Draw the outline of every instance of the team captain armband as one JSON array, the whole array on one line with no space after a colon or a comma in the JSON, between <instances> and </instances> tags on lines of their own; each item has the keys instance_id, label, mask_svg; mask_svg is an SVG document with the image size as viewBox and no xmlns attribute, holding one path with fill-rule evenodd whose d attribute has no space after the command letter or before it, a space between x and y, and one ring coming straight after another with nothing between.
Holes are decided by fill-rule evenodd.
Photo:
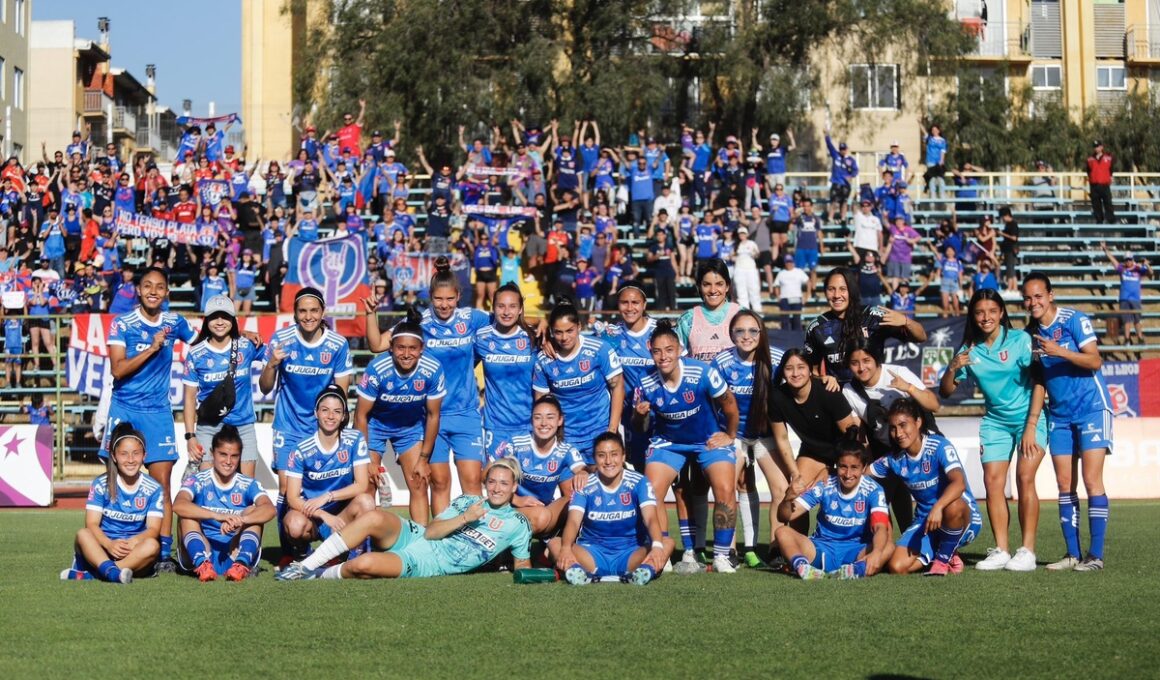
<instances>
[{"instance_id":1,"label":"team captain armband","mask_svg":"<svg viewBox=\"0 0 1160 680\"><path fill-rule=\"evenodd\" d=\"M871 527L875 527L882 524L888 528L890 527L890 519L888 513L880 511L875 511L871 513L870 521Z\"/></svg>"}]
</instances>

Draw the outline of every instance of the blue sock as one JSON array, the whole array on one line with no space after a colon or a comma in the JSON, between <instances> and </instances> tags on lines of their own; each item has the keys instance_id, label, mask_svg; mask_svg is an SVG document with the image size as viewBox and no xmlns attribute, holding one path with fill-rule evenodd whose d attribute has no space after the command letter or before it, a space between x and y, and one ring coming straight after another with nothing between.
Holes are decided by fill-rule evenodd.
<instances>
[{"instance_id":1,"label":"blue sock","mask_svg":"<svg viewBox=\"0 0 1160 680\"><path fill-rule=\"evenodd\" d=\"M247 567L253 567L256 562L260 550L261 538L257 532L252 530L246 530L241 534L237 557L235 561L241 563Z\"/></svg>"},{"instance_id":2,"label":"blue sock","mask_svg":"<svg viewBox=\"0 0 1160 680\"><path fill-rule=\"evenodd\" d=\"M809 565L809 561L802 555L798 554L793 556L791 559L791 565L795 571L800 573L800 571Z\"/></svg>"},{"instance_id":3,"label":"blue sock","mask_svg":"<svg viewBox=\"0 0 1160 680\"><path fill-rule=\"evenodd\" d=\"M731 528L725 529L714 529L714 556L728 556L732 548L735 532L735 528Z\"/></svg>"},{"instance_id":4,"label":"blue sock","mask_svg":"<svg viewBox=\"0 0 1160 680\"><path fill-rule=\"evenodd\" d=\"M1099 559L1103 560L1105 539L1108 521L1109 504L1107 495L1089 496L1089 508L1088 512L1089 522L1089 530L1091 534L1091 543L1089 553Z\"/></svg>"},{"instance_id":5,"label":"blue sock","mask_svg":"<svg viewBox=\"0 0 1160 680\"><path fill-rule=\"evenodd\" d=\"M1077 558L1083 557L1080 551L1080 539L1078 523L1078 495L1074 493L1060 494L1058 506L1061 525L1068 555Z\"/></svg>"},{"instance_id":6,"label":"blue sock","mask_svg":"<svg viewBox=\"0 0 1160 680\"><path fill-rule=\"evenodd\" d=\"M278 528L279 546L283 556L291 554L293 549L284 529L284 518L288 509L284 494L279 494L276 503L276 517Z\"/></svg>"},{"instance_id":7,"label":"blue sock","mask_svg":"<svg viewBox=\"0 0 1160 680\"><path fill-rule=\"evenodd\" d=\"M119 582L120 570L112 560L106 560L97 568L99 576L102 580L109 582Z\"/></svg>"},{"instance_id":8,"label":"blue sock","mask_svg":"<svg viewBox=\"0 0 1160 680\"><path fill-rule=\"evenodd\" d=\"M866 577L867 564L865 560L859 560L853 564L853 570L856 577L862 578Z\"/></svg>"},{"instance_id":9,"label":"blue sock","mask_svg":"<svg viewBox=\"0 0 1160 680\"><path fill-rule=\"evenodd\" d=\"M210 559L210 552L205 540L200 533L193 531L186 533L183 537L183 543L187 554L191 560L195 569L203 563Z\"/></svg>"},{"instance_id":10,"label":"blue sock","mask_svg":"<svg viewBox=\"0 0 1160 680\"><path fill-rule=\"evenodd\" d=\"M74 550L74 562L72 568L78 571L84 571L94 575L97 573L84 557L79 550Z\"/></svg>"},{"instance_id":11,"label":"blue sock","mask_svg":"<svg viewBox=\"0 0 1160 680\"><path fill-rule=\"evenodd\" d=\"M691 550L694 548L693 539L693 531L689 519L679 519L679 524L683 548L686 550Z\"/></svg>"},{"instance_id":12,"label":"blue sock","mask_svg":"<svg viewBox=\"0 0 1160 680\"><path fill-rule=\"evenodd\" d=\"M962 539L965 528L952 529L945 526L935 531L931 537L935 547L935 559L942 562L946 563L950 561L958 547Z\"/></svg>"},{"instance_id":13,"label":"blue sock","mask_svg":"<svg viewBox=\"0 0 1160 680\"><path fill-rule=\"evenodd\" d=\"M166 560L170 559L172 551L172 543L173 541L172 536L160 536L160 551L159 560Z\"/></svg>"}]
</instances>

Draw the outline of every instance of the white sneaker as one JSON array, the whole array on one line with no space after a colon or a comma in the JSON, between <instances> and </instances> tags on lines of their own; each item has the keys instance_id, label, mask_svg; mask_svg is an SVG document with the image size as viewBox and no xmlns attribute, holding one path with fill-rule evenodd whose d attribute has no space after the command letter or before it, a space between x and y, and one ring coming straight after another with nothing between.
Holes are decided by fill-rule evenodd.
<instances>
[{"instance_id":1,"label":"white sneaker","mask_svg":"<svg viewBox=\"0 0 1160 680\"><path fill-rule=\"evenodd\" d=\"M736 569L727 555L718 555L714 557L712 567L714 572L719 573L724 573L729 574L736 573Z\"/></svg>"},{"instance_id":2,"label":"white sneaker","mask_svg":"<svg viewBox=\"0 0 1160 680\"><path fill-rule=\"evenodd\" d=\"M1031 572L1036 570L1037 566L1035 553L1024 547L1020 547L1005 565L1004 569L1017 572Z\"/></svg>"},{"instance_id":3,"label":"white sneaker","mask_svg":"<svg viewBox=\"0 0 1160 680\"><path fill-rule=\"evenodd\" d=\"M1073 570L1080 562L1079 558L1068 555L1056 562L1046 565L1046 569L1050 571L1068 571Z\"/></svg>"},{"instance_id":4,"label":"white sneaker","mask_svg":"<svg viewBox=\"0 0 1160 680\"><path fill-rule=\"evenodd\" d=\"M997 548L989 548L987 552L987 557L975 565L975 569L983 571L993 571L1002 570L1009 562L1012 558L1010 554L1005 550Z\"/></svg>"},{"instance_id":5,"label":"white sneaker","mask_svg":"<svg viewBox=\"0 0 1160 680\"><path fill-rule=\"evenodd\" d=\"M673 572L673 566L670 560L666 560L664 566L662 570L663 573L669 573Z\"/></svg>"}]
</instances>

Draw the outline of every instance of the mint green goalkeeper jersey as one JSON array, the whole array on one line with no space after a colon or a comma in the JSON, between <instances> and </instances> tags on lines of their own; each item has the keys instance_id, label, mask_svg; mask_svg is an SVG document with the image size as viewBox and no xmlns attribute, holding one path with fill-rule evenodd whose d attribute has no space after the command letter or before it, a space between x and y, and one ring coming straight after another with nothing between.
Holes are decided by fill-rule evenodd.
<instances>
[{"instance_id":1,"label":"mint green goalkeeper jersey","mask_svg":"<svg viewBox=\"0 0 1160 680\"><path fill-rule=\"evenodd\" d=\"M532 532L528 520L509 504L497 509L484 502L488 512L482 518L464 526L442 539L429 541L431 551L439 561L445 573L467 573L485 564L510 547L514 560L530 560L530 543ZM462 495L454 500L436 519L450 519L462 514L471 506L483 500L480 496Z\"/></svg>"}]
</instances>

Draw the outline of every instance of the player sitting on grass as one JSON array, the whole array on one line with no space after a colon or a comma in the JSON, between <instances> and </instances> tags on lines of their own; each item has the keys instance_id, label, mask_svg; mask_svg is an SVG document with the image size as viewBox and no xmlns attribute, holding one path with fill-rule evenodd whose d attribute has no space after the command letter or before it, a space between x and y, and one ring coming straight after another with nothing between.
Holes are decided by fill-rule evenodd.
<instances>
[{"instance_id":1,"label":"player sitting on grass","mask_svg":"<svg viewBox=\"0 0 1160 680\"><path fill-rule=\"evenodd\" d=\"M777 511L779 520L785 523L776 530L776 542L782 554L803 580L822 579L828 573L847 579L871 576L882 570L892 554L890 518L883 489L878 483L863 475L868 461L868 453L857 440L849 439L838 444L836 473L798 495L796 485L791 487ZM818 507L817 526L812 537L806 537L788 524L809 513L813 507Z\"/></svg>"},{"instance_id":2,"label":"player sitting on grass","mask_svg":"<svg viewBox=\"0 0 1160 680\"><path fill-rule=\"evenodd\" d=\"M889 570L897 574L913 573L929 565L928 576L941 576L962 571L963 563L956 551L974 540L981 529L981 517L974 498L967 486L964 471L955 448L945 437L930 430L921 407L913 398L907 397L893 402L887 413L891 438L896 448L894 453L878 460L870 467L870 475L880 479L893 475L899 478L912 493L917 505L913 523L904 530L890 559Z\"/></svg>"},{"instance_id":3,"label":"player sitting on grass","mask_svg":"<svg viewBox=\"0 0 1160 680\"><path fill-rule=\"evenodd\" d=\"M643 586L653 579L667 563L674 546L671 538L663 537L655 507L655 496L647 477L625 469L625 447L618 433L605 432L597 436L593 446L597 473L589 477L584 486L573 494L562 536L549 541L549 550L570 584L583 585L603 577L618 577Z\"/></svg>"},{"instance_id":4,"label":"player sitting on grass","mask_svg":"<svg viewBox=\"0 0 1160 680\"><path fill-rule=\"evenodd\" d=\"M367 493L370 461L366 441L358 430L346 427L349 414L346 392L341 386L331 384L321 391L315 402L315 412L318 423L318 432L299 443L290 454L287 470L287 503L289 508L283 521L288 539L300 549L306 549L315 538L326 539L359 516L376 508L373 497Z\"/></svg>"},{"instance_id":5,"label":"player sitting on grass","mask_svg":"<svg viewBox=\"0 0 1160 680\"><path fill-rule=\"evenodd\" d=\"M107 472L95 479L91 485L86 505L85 526L77 532L73 565L61 573L61 580L88 580L96 578L108 582L130 583L135 573L139 575L152 571L160 550L159 535L163 510L161 485L142 471L146 454L143 436L128 422L122 421L113 430L108 440L111 453L106 459Z\"/></svg>"},{"instance_id":6,"label":"player sitting on grass","mask_svg":"<svg viewBox=\"0 0 1160 680\"><path fill-rule=\"evenodd\" d=\"M333 534L308 558L290 565L276 576L280 580L364 578L408 578L463 574L479 568L510 548L516 569L530 568L531 529L526 518L510 505L521 480L519 463L511 458L501 458L491 463L486 470L484 481L486 498L470 495L459 496L426 527L388 512L376 511L365 514ZM324 564L369 539L376 549L388 552L370 552L344 563L320 571Z\"/></svg>"},{"instance_id":7,"label":"player sitting on grass","mask_svg":"<svg viewBox=\"0 0 1160 680\"><path fill-rule=\"evenodd\" d=\"M178 555L183 568L196 574L201 582L213 581L223 573L228 581L241 581L247 577L260 558L263 525L275 517L276 509L256 480L239 472L243 445L237 427L226 424L212 437L211 448L212 467L186 479L174 503L174 512L178 515L183 549Z\"/></svg>"}]
</instances>

